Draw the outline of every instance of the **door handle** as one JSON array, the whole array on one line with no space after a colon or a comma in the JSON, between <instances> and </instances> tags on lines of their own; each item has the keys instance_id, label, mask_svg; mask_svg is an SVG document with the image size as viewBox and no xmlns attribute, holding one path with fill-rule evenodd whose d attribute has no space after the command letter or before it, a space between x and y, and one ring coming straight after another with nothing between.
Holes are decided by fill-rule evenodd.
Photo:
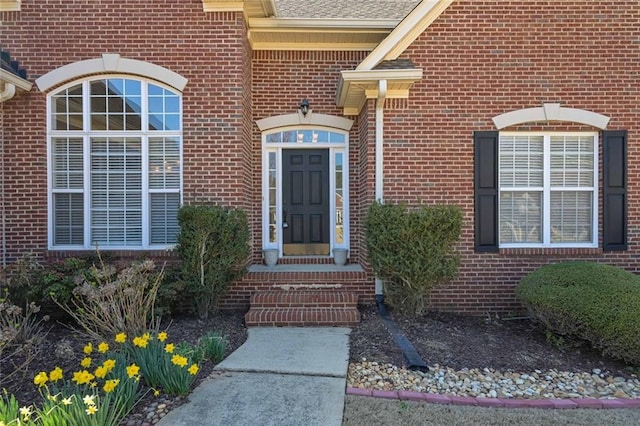
<instances>
[{"instance_id":1,"label":"door handle","mask_svg":"<svg viewBox=\"0 0 640 426\"><path fill-rule=\"evenodd\" d=\"M284 228L288 228L287 215L287 213L285 209L283 212L283 220L282 227Z\"/></svg>"}]
</instances>

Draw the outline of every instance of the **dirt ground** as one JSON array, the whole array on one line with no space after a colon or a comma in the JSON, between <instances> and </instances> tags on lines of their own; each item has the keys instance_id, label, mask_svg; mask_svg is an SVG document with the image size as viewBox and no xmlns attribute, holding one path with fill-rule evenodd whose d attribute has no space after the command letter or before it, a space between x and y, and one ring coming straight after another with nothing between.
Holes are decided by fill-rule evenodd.
<instances>
[{"instance_id":1,"label":"dirt ground","mask_svg":"<svg viewBox=\"0 0 640 426\"><path fill-rule=\"evenodd\" d=\"M633 370L621 362L604 358L584 345L547 336L536 324L527 319L488 317L472 317L433 312L414 320L391 312L390 316L399 326L428 366L438 364L456 369L469 368L490 368L523 372L539 369L590 371L595 368L622 376L629 376ZM579 425L602 424L640 424L640 410L579 410L533 410L533 417L526 417L527 410L515 410L496 417L502 410L471 407L458 408L351 396L346 397L344 425L479 424L555 424ZM35 358L28 368L19 374L7 377L23 360L18 357L0 359L0 386L17 397L22 406L40 400L33 378L39 371L49 371L58 365L65 371L76 371L86 339L58 324L51 324L48 334L35 348ZM366 360L405 366L405 359L373 306L361 306L362 322L352 330L350 337L350 360L355 361ZM238 348L247 338L242 312L221 312L204 321L193 318L176 318L162 327L168 327L169 339L177 343L184 341L193 343L206 332L213 330L226 335L229 341L228 354ZM200 381L209 375L215 365L204 363L198 376ZM494 413L485 418L485 412ZM144 402L136 410L144 408Z\"/></svg>"}]
</instances>

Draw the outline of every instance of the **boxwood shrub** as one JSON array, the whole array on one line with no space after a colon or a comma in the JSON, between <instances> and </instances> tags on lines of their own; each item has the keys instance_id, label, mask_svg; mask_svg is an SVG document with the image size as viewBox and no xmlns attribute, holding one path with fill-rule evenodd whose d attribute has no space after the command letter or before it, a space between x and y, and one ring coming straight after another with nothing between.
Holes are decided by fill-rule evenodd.
<instances>
[{"instance_id":1,"label":"boxwood shrub","mask_svg":"<svg viewBox=\"0 0 640 426\"><path fill-rule=\"evenodd\" d=\"M596 263L575 261L546 265L523 278L516 288L516 294L532 315L554 333L586 340L595 348L601 350L604 355L623 360L631 365L640 365L640 277L618 267Z\"/></svg>"}]
</instances>

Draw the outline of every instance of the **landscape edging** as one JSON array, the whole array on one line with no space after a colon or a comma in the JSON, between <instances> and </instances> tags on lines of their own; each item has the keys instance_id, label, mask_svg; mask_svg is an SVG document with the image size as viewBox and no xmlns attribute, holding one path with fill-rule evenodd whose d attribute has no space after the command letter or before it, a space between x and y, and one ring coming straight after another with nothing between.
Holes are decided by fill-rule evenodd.
<instances>
[{"instance_id":1,"label":"landscape edging","mask_svg":"<svg viewBox=\"0 0 640 426\"><path fill-rule=\"evenodd\" d=\"M623 408L640 408L640 398L620 398L608 399L586 398L552 399L518 399L453 396L402 390L398 391L374 390L363 388L346 387L346 394L350 395L403 400L441 404L462 405L486 407L515 408L534 408L557 409L588 408L604 409Z\"/></svg>"}]
</instances>

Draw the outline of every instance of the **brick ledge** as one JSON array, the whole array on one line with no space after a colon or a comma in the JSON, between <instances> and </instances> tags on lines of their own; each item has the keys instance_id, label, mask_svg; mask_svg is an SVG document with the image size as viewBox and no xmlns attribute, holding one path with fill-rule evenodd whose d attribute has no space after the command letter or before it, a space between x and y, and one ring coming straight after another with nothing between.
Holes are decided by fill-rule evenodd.
<instances>
[{"instance_id":1,"label":"brick ledge","mask_svg":"<svg viewBox=\"0 0 640 426\"><path fill-rule=\"evenodd\" d=\"M350 395L414 401L441 404L464 405L486 407L517 408L573 409L578 408L599 408L603 409L624 408L640 408L640 398L621 399L623 398L608 399L586 398L552 399L518 399L492 398L457 396L409 391L389 391L347 387L346 394Z\"/></svg>"}]
</instances>

